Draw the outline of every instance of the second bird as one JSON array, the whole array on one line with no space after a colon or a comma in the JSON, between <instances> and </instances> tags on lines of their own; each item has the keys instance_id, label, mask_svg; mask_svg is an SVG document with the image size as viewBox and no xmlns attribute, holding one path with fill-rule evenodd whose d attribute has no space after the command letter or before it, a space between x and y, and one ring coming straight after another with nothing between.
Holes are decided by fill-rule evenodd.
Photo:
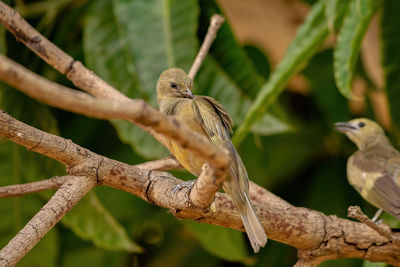
<instances>
[{"instance_id":1,"label":"second bird","mask_svg":"<svg viewBox=\"0 0 400 267\"><path fill-rule=\"evenodd\" d=\"M347 176L350 183L368 202L377 207L384 210L400 220L400 152L395 149L390 143L383 130L376 122L364 118L360 118L345 122L339 122L334 125L336 129L346 134L358 147L358 151L351 156L348 160L347 167Z\"/></svg>"},{"instance_id":2,"label":"second bird","mask_svg":"<svg viewBox=\"0 0 400 267\"><path fill-rule=\"evenodd\" d=\"M192 85L192 81L183 70L176 68L171 68L162 73L157 83L157 95L160 111L165 114L173 116L192 130L207 137L215 144L226 148L229 152L231 158L230 169L230 177L223 183L223 187L234 203L240 214L249 239L255 252L258 252L261 247L265 246L267 239L263 225L260 222L249 200L249 188L248 175L240 157L231 142L229 133L232 131L232 121L222 105L212 98L205 96L194 96L191 91ZM186 169L194 175L199 176L201 172L204 161L194 155L189 151L183 148L172 140L168 140L168 148L181 164Z\"/></svg>"}]
</instances>

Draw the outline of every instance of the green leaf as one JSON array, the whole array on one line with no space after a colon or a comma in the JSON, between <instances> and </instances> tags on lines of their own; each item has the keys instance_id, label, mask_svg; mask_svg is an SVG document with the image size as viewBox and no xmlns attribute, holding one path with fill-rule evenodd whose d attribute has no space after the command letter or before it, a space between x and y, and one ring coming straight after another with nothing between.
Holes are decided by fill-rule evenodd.
<instances>
[{"instance_id":1,"label":"green leaf","mask_svg":"<svg viewBox=\"0 0 400 267\"><path fill-rule=\"evenodd\" d=\"M389 265L385 263L381 262L374 262L366 261L366 260L364 261L362 266L365 267L389 267Z\"/></svg>"},{"instance_id":2,"label":"green leaf","mask_svg":"<svg viewBox=\"0 0 400 267\"><path fill-rule=\"evenodd\" d=\"M322 0L321 2L323 3L324 7L325 15L327 24L330 30L333 32L340 28L346 9L347 10L349 3L349 1L336 0Z\"/></svg>"},{"instance_id":3,"label":"green leaf","mask_svg":"<svg viewBox=\"0 0 400 267\"><path fill-rule=\"evenodd\" d=\"M313 7L302 26L299 29L294 41L291 44L280 63L267 82L263 85L254 102L247 113L244 122L239 128L234 136L233 140L236 145L240 144L248 133L255 122L261 118L261 117L271 105L275 103L278 97L292 76L294 75L304 67L308 61L317 51L329 34L329 30L325 20L323 5L318 1Z\"/></svg>"},{"instance_id":4,"label":"green leaf","mask_svg":"<svg viewBox=\"0 0 400 267\"><path fill-rule=\"evenodd\" d=\"M101 77L129 97L134 98L148 98L148 96L144 91L140 89L136 72L132 57L129 52L126 40L112 12L109 11L113 9L112 1L104 0L100 0L94 2L86 20L83 39L85 58L89 67ZM135 151L146 158L157 158L167 153L163 146L152 137L138 127L126 121L111 121L117 130L118 135L122 141L132 146Z\"/></svg>"},{"instance_id":5,"label":"green leaf","mask_svg":"<svg viewBox=\"0 0 400 267\"><path fill-rule=\"evenodd\" d=\"M384 81L392 122L394 132L397 137L400 133L400 105L398 105L398 100L400 96L400 60L400 54L399 50L400 44L400 35L397 33L400 26L400 16L398 16L400 9L400 2L393 0L385 0L383 3L383 11L381 17L381 24L382 54L382 62L384 74Z\"/></svg>"},{"instance_id":6,"label":"green leaf","mask_svg":"<svg viewBox=\"0 0 400 267\"><path fill-rule=\"evenodd\" d=\"M388 225L392 228L399 228L400 226L400 221L394 217L390 214L386 212L384 212L380 217L379 219L384 221L384 223Z\"/></svg>"},{"instance_id":7,"label":"green leaf","mask_svg":"<svg viewBox=\"0 0 400 267\"><path fill-rule=\"evenodd\" d=\"M249 256L246 248L245 241L241 232L225 227L206 224L199 223L191 221L184 221L185 225L201 244L208 252L216 256L225 260L232 261L239 261L245 263L249 261Z\"/></svg>"},{"instance_id":8,"label":"green leaf","mask_svg":"<svg viewBox=\"0 0 400 267\"><path fill-rule=\"evenodd\" d=\"M81 200L70 212L66 214L62 220L62 222L70 228L80 237L85 240L90 240L97 246L105 249L127 251L136 253L140 253L144 250L138 245L132 241L131 241L126 231L103 206L94 193L91 192Z\"/></svg>"},{"instance_id":9,"label":"green leaf","mask_svg":"<svg viewBox=\"0 0 400 267\"><path fill-rule=\"evenodd\" d=\"M158 0L138 0L134 1L120 0L114 0L114 15L118 23L118 27L131 59L130 63L134 65L140 85L140 88L147 97L145 100L149 101L151 104L156 105L156 83L160 74L166 69L172 67L178 67L188 71L194 59L197 46L196 36L198 9L196 1L192 0L184 1Z\"/></svg>"},{"instance_id":10,"label":"green leaf","mask_svg":"<svg viewBox=\"0 0 400 267\"><path fill-rule=\"evenodd\" d=\"M351 84L354 73L355 66L358 58L362 40L372 17L380 0L351 0L346 14L343 20L343 24L340 30L334 52L334 70L336 83L340 92L349 99L352 95L351 88Z\"/></svg>"},{"instance_id":11,"label":"green leaf","mask_svg":"<svg viewBox=\"0 0 400 267\"><path fill-rule=\"evenodd\" d=\"M243 93L232 81L216 62L209 56L207 56L196 78L196 84L199 90L196 90L196 94L202 94L210 96L218 100L224 106L236 125L240 125L244 119L244 115L251 105L251 101L249 97L243 94ZM251 130L255 133L263 135L268 135L286 132L292 130L288 123L282 121L270 114L265 114L260 121L254 124Z\"/></svg>"}]
</instances>

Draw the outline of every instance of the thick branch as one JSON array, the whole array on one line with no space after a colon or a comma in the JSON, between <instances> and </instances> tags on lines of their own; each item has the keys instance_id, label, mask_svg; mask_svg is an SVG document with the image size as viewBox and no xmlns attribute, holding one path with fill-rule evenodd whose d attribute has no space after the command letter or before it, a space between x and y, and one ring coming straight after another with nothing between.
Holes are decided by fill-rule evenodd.
<instances>
[{"instance_id":1,"label":"thick branch","mask_svg":"<svg viewBox=\"0 0 400 267\"><path fill-rule=\"evenodd\" d=\"M17 196L38 192L46 190L59 188L59 187L72 177L73 176L56 176L49 179L27 183L23 184L0 187L0 198L12 197Z\"/></svg>"},{"instance_id":2,"label":"thick branch","mask_svg":"<svg viewBox=\"0 0 400 267\"><path fill-rule=\"evenodd\" d=\"M0 110L0 135L12 141L25 147L29 150L48 156L58 161L67 166L74 166L83 163L86 159L88 151L87 150L76 145L69 140L39 130L14 119L5 112Z\"/></svg>"},{"instance_id":3,"label":"thick branch","mask_svg":"<svg viewBox=\"0 0 400 267\"><path fill-rule=\"evenodd\" d=\"M377 232L381 235L385 237L390 241L393 241L400 249L400 240L390 231L390 227L386 225L380 224L375 223L372 221L364 214L359 206L350 206L348 209L348 216L352 218L356 219L365 224Z\"/></svg>"},{"instance_id":4,"label":"thick branch","mask_svg":"<svg viewBox=\"0 0 400 267\"><path fill-rule=\"evenodd\" d=\"M89 191L95 186L97 180L90 179L86 177L74 177L74 178L62 185L58 191L53 196L43 207L26 225L0 252L0 266L13 266L23 257L27 254L30 250L74 205Z\"/></svg>"},{"instance_id":5,"label":"thick branch","mask_svg":"<svg viewBox=\"0 0 400 267\"><path fill-rule=\"evenodd\" d=\"M300 249L302 262L317 264L325 260L350 257L385 262L394 265L400 265L400 252L397 246L380 235L366 225L348 220L340 219L335 216L326 216L322 213L304 208L295 207L278 197L253 183L250 183L250 193L251 199L269 238L282 242ZM187 191L181 190L174 194L173 189L182 182L168 173L141 169L103 157L72 143L71 147L77 148L70 153L80 157L80 151L86 151L86 166L79 165L68 169L71 175L79 174L97 178L99 183L132 193L157 206L168 208L177 217L183 219L191 219L199 222L219 225L244 231L241 219L233 204L227 195L222 193L216 193L213 209L204 209L195 207ZM45 132L43 138L50 141L41 144L44 155L47 148L53 148L51 141L58 142L56 138ZM14 125L17 124L13 118L4 113L0 113L0 122L4 121ZM33 128L32 135L42 135L41 131ZM18 122L21 127L19 131L24 132L24 127L32 128L22 123ZM163 169L163 165L156 163L158 169ZM170 162L162 160L168 165Z\"/></svg>"}]
</instances>

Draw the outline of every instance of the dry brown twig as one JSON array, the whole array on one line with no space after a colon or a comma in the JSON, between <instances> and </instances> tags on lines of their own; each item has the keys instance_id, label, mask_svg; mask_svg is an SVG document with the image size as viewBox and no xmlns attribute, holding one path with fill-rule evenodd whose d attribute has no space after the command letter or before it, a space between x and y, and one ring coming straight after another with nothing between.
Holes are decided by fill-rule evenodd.
<instances>
[{"instance_id":1,"label":"dry brown twig","mask_svg":"<svg viewBox=\"0 0 400 267\"><path fill-rule=\"evenodd\" d=\"M38 76L6 58L0 56L0 77L26 93L46 103L79 113L102 118L127 119L134 122L160 140L165 136L177 140L202 157L206 159L210 168L206 165L197 185L192 191L183 190L173 193L174 187L182 182L169 174L155 170L171 169L180 165L170 158L144 163L135 167L100 156L65 139L39 130L18 121L3 112L0 112L0 135L33 151L50 157L65 165L71 178L66 181L44 207L0 252L0 265L12 266L28 252L83 195L96 185L101 184L132 193L155 205L170 209L176 217L233 228L243 231L241 220L232 203L225 194L216 192L215 197L215 209L211 210L207 208L214 198L214 193L218 185L211 187L207 179L223 181L223 179L214 179L213 170L219 170L218 177L225 170L228 163L227 154L200 137L195 136L174 120L159 113L141 100L130 100L89 71L80 63L73 60L38 33L9 7L0 2L0 20L15 36L62 73L67 75L76 85L93 96L58 85ZM400 253L398 247L364 224L338 218L334 216L326 216L319 212L293 206L263 188L251 183L250 194L256 210L270 238L290 245L299 249L299 261L297 266L312 266L329 259L352 257L377 261L382 261L395 265L400 265ZM61 96L68 104L59 104ZM18 190L24 190L22 184ZM184 135L189 133L190 139Z\"/></svg>"},{"instance_id":2,"label":"dry brown twig","mask_svg":"<svg viewBox=\"0 0 400 267\"><path fill-rule=\"evenodd\" d=\"M217 35L217 33L221 25L224 21L224 17L218 14L214 14L210 19L210 25L208 29L207 33L203 42L188 74L189 78L190 77L193 81L195 77L210 48Z\"/></svg>"},{"instance_id":3,"label":"dry brown twig","mask_svg":"<svg viewBox=\"0 0 400 267\"><path fill-rule=\"evenodd\" d=\"M62 184L63 184L69 179L71 179L71 176L65 175L67 176L56 176L52 178L24 184L6 186L2 187L0 187L0 198L13 197L42 191L46 190L59 188Z\"/></svg>"},{"instance_id":4,"label":"dry brown twig","mask_svg":"<svg viewBox=\"0 0 400 267\"><path fill-rule=\"evenodd\" d=\"M358 220L371 228L377 232L381 235L385 237L390 241L391 241L395 244L400 248L400 239L396 236L390 231L390 227L386 225L376 223L371 220L364 214L359 206L349 206L348 211L348 217L350 217Z\"/></svg>"}]
</instances>

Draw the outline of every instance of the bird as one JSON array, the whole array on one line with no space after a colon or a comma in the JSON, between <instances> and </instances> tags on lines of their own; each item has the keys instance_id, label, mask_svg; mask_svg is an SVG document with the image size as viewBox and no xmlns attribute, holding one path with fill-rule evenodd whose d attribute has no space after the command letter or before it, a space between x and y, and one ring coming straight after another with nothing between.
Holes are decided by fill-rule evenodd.
<instances>
[{"instance_id":1,"label":"bird","mask_svg":"<svg viewBox=\"0 0 400 267\"><path fill-rule=\"evenodd\" d=\"M364 199L374 206L387 212L399 220L400 220L400 152L393 147L390 142L381 126L374 121L364 118L359 118L346 122L338 122L334 125L337 130L344 133L351 141L355 143L358 149L347 161L347 177L349 182ZM375 220L380 216L379 210L372 220Z\"/></svg>"},{"instance_id":2,"label":"bird","mask_svg":"<svg viewBox=\"0 0 400 267\"><path fill-rule=\"evenodd\" d=\"M230 134L232 131L233 122L223 106L213 98L208 96L193 95L192 91L193 83L192 79L186 74L184 70L177 68L169 68L162 73L157 82L157 99L159 106L160 112L173 117L193 131L203 135L216 145L225 148L229 152L230 158L229 174L222 187L232 200L236 208L240 214L248 237L253 248L254 252L258 252L260 247L264 247L267 242L267 238L264 227L260 222L258 217L249 199L249 181L246 169L240 157L230 139ZM206 162L175 142L171 138L167 142L167 147L184 168L194 175L198 177L202 170L202 166Z\"/></svg>"}]
</instances>

